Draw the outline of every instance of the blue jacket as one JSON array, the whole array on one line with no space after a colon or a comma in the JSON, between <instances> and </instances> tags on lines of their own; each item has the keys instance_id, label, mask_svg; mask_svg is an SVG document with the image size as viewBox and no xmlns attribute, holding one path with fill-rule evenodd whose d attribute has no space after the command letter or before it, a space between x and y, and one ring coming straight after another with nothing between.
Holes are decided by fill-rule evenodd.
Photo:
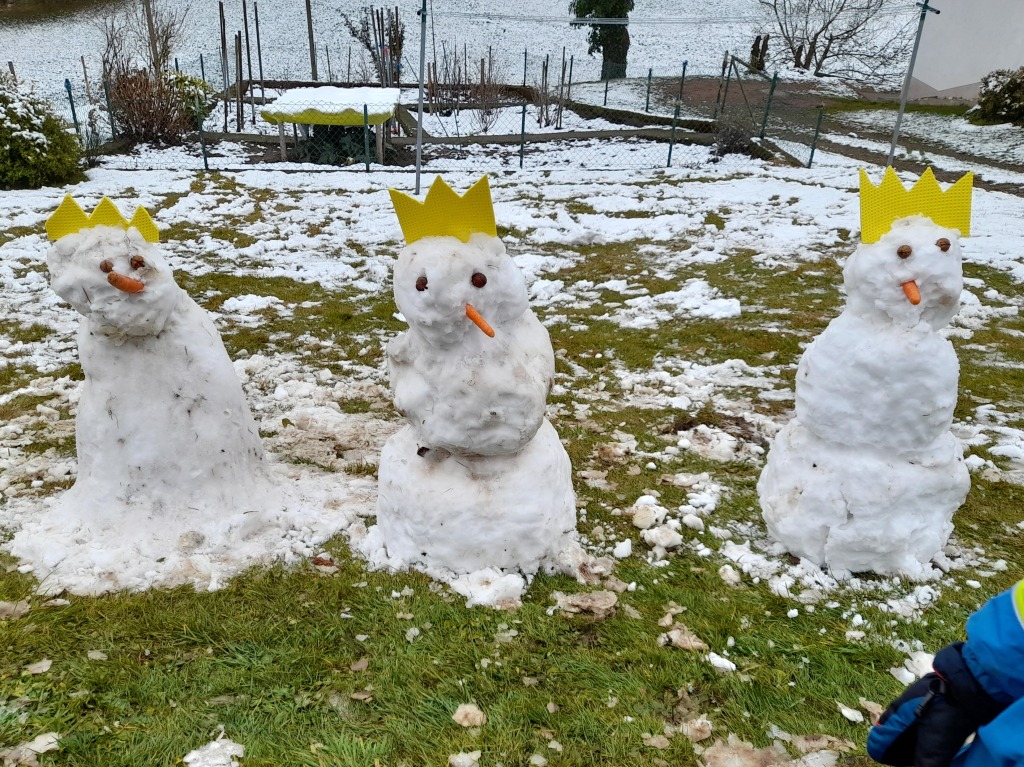
<instances>
[{"instance_id":1,"label":"blue jacket","mask_svg":"<svg viewBox=\"0 0 1024 767\"><path fill-rule=\"evenodd\" d=\"M975 741L960 752L950 767L1021 767L1024 763L1024 580L1016 586L992 599L970 618L967 624L968 641L963 646L964 661L980 684L994 699L1010 705L999 716L978 730Z\"/></svg>"}]
</instances>

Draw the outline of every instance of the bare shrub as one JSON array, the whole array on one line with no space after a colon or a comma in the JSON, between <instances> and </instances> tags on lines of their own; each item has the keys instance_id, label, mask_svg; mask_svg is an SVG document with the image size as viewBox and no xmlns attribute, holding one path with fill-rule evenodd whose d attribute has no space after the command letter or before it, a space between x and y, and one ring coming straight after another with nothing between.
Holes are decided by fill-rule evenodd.
<instances>
[{"instance_id":1,"label":"bare shrub","mask_svg":"<svg viewBox=\"0 0 1024 767\"><path fill-rule=\"evenodd\" d=\"M133 10L119 16L106 17L98 24L104 39L103 76L108 85L112 121L119 135L131 142L150 142L179 143L186 133L196 128L197 114L205 115L209 88L199 80L168 71L168 64L175 49L183 41L187 8L170 11L154 8L152 34L143 10L137 7ZM198 98L201 107L195 107Z\"/></svg>"},{"instance_id":2,"label":"bare shrub","mask_svg":"<svg viewBox=\"0 0 1024 767\"><path fill-rule=\"evenodd\" d=\"M384 10L371 7L363 7L357 25L346 12L341 14L343 22L350 35L369 53L374 67L377 81L387 87L400 85L401 64L405 39L405 26L400 20L397 8Z\"/></svg>"}]
</instances>

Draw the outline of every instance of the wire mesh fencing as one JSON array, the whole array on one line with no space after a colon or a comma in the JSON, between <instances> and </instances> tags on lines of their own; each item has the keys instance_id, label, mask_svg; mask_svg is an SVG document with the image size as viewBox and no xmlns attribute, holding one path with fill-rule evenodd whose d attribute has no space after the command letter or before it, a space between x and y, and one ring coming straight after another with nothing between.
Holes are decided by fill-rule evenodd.
<instances>
[{"instance_id":1,"label":"wire mesh fencing","mask_svg":"<svg viewBox=\"0 0 1024 767\"><path fill-rule=\"evenodd\" d=\"M625 79L578 81L573 56L524 52L520 61L499 61L488 51L478 58L466 49L426 65L422 165L435 170L558 167L622 169L664 168L694 162L700 147L732 141L735 133L756 154L764 150L755 145L763 139L777 154L803 165L810 164L824 112L811 95L728 54L719 70L691 67L685 58L670 70L634 65ZM414 164L418 114L416 84L401 87L394 114L380 127L372 120L364 127L359 119L340 124L265 119L263 112L285 94L302 87L367 88L367 84L348 79L367 74L364 60L350 67L348 51L342 56L345 81L332 64L316 83L272 62L287 60L264 42L259 57L253 57L237 36L228 57L215 47L186 59L174 58L174 76L203 86L201 103L188 104L202 130L193 145L204 166L223 169L257 161L371 169L374 165L405 166ZM45 94L77 129L84 146L95 148L119 136L117 98L102 81L69 78L65 92L53 87ZM208 151L219 142L248 143L248 150L219 152ZM337 106L326 102L309 108ZM370 111L382 105L366 103Z\"/></svg>"}]
</instances>

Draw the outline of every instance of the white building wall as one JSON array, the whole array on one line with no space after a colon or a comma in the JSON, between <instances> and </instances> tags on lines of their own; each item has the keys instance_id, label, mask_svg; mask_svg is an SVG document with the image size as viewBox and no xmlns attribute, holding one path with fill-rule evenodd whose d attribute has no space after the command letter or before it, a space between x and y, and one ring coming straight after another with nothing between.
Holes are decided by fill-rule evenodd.
<instances>
[{"instance_id":1,"label":"white building wall","mask_svg":"<svg viewBox=\"0 0 1024 767\"><path fill-rule=\"evenodd\" d=\"M974 98L977 94L981 78L986 74L997 69L1016 69L1024 65L1024 0L933 0L940 14L927 13L909 95L912 100L928 97Z\"/></svg>"}]
</instances>

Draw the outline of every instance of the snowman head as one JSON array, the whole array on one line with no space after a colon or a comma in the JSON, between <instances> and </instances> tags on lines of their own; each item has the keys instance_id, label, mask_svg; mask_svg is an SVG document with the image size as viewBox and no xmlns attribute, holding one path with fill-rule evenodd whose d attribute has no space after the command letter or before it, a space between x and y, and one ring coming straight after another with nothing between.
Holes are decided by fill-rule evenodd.
<instances>
[{"instance_id":1,"label":"snowman head","mask_svg":"<svg viewBox=\"0 0 1024 767\"><path fill-rule=\"evenodd\" d=\"M493 328L520 317L528 308L527 287L521 272L508 255L499 238L475 232L466 243L455 237L425 237L404 248L399 255L394 272L394 293L398 307L412 328L426 336L431 344L444 347L463 343L468 338L479 340L495 333Z\"/></svg>"},{"instance_id":2,"label":"snowman head","mask_svg":"<svg viewBox=\"0 0 1024 767\"><path fill-rule=\"evenodd\" d=\"M486 175L460 197L440 177L436 178L423 203L393 189L391 195L407 244L399 256L394 275L395 302L415 332L422 333L432 345L450 346L495 335L493 327L517 318L527 310L527 291L524 279L498 239L488 183Z\"/></svg>"},{"instance_id":3,"label":"snowman head","mask_svg":"<svg viewBox=\"0 0 1024 767\"><path fill-rule=\"evenodd\" d=\"M859 246L844 268L844 283L848 298L848 310L867 319L874 318L908 327L924 322L937 330L948 324L958 310L963 285L959 231L939 226L927 217L919 215L900 219L876 242Z\"/></svg>"},{"instance_id":4,"label":"snowman head","mask_svg":"<svg viewBox=\"0 0 1024 767\"><path fill-rule=\"evenodd\" d=\"M129 337L158 335L183 295L156 244L156 228L144 211L127 223L106 197L89 218L68 196L47 223L47 232L56 241L46 256L53 290L89 320L91 331L122 341Z\"/></svg>"}]
</instances>

